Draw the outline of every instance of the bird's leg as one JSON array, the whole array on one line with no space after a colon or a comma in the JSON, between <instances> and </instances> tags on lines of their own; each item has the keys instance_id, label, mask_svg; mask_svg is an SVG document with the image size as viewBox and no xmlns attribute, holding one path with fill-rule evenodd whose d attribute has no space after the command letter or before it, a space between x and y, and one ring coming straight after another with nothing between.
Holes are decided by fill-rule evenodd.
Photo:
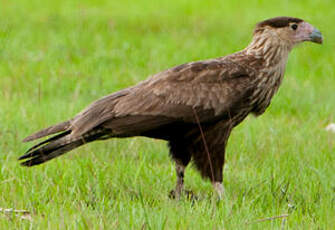
<instances>
[{"instance_id":1,"label":"bird's leg","mask_svg":"<svg viewBox=\"0 0 335 230\"><path fill-rule=\"evenodd\" d=\"M211 184L213 184L214 189L217 193L220 200L223 198L224 194L224 188L222 182L215 181Z\"/></svg>"},{"instance_id":2,"label":"bird's leg","mask_svg":"<svg viewBox=\"0 0 335 230\"><path fill-rule=\"evenodd\" d=\"M186 166L187 166L191 159L191 155L186 148L185 149L183 138L182 140L182 136L181 139L171 140L169 142L170 153L171 157L175 163L175 167L176 171L177 179L175 190L171 191L170 194L170 198L175 198L179 200L181 196L181 194L186 191L184 191L184 174Z\"/></svg>"},{"instance_id":3,"label":"bird's leg","mask_svg":"<svg viewBox=\"0 0 335 230\"><path fill-rule=\"evenodd\" d=\"M179 162L177 160L176 163L176 167L177 181L175 191L175 198L179 200L182 192L183 191L184 183L184 176L185 166Z\"/></svg>"}]
</instances>

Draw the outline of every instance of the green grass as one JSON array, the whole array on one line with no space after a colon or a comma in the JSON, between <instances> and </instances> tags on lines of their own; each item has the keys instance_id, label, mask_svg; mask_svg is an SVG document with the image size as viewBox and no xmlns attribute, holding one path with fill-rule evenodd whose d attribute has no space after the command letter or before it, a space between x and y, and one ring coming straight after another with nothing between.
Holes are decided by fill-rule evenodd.
<instances>
[{"instance_id":1,"label":"green grass","mask_svg":"<svg viewBox=\"0 0 335 230\"><path fill-rule=\"evenodd\" d=\"M335 119L335 44L334 40L335 4L333 0L315 1L276 1L272 0L208 1L165 0L161 1L144 0L140 1L74 1L70 0L54 1L23 0L19 1L0 0L0 207L30 210L33 222L0 213L0 229L225 229L335 229L335 135L325 132L324 127ZM211 184L207 181L203 181L192 165L187 168L186 175L186 188L194 191L200 200L190 201L184 198L179 202L168 198L168 193L175 185L174 165L169 158L166 144L161 141L139 138L106 141L87 145L44 165L29 169L20 167L16 159L31 145L20 143L23 138L34 131L73 116L91 102L104 95L134 84L150 75L172 66L190 61L222 56L244 48L250 40L254 24L260 20L279 15L288 15L304 18L320 29L325 37L325 45L305 44L294 50L290 56L283 84L266 113L257 119L250 117L233 131L227 150L227 161L224 172L225 199L219 203L214 199ZM281 219L259 222L255 220L289 213L284 226Z\"/></svg>"}]
</instances>

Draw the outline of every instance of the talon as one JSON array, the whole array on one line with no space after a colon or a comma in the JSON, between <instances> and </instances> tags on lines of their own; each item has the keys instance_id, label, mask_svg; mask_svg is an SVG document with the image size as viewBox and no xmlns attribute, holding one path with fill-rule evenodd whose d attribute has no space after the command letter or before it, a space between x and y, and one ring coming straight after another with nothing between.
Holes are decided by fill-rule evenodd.
<instances>
[{"instance_id":1,"label":"talon","mask_svg":"<svg viewBox=\"0 0 335 230\"><path fill-rule=\"evenodd\" d=\"M177 198L177 194L175 190L171 190L169 193L169 198L172 199L177 199L179 200L182 195L183 194L184 194L187 200L198 200L198 198L194 193L192 190L183 190L179 196L179 198Z\"/></svg>"},{"instance_id":2,"label":"talon","mask_svg":"<svg viewBox=\"0 0 335 230\"><path fill-rule=\"evenodd\" d=\"M198 200L198 198L192 190L184 190L184 192L188 200Z\"/></svg>"},{"instance_id":3,"label":"talon","mask_svg":"<svg viewBox=\"0 0 335 230\"><path fill-rule=\"evenodd\" d=\"M169 193L169 198L171 199L175 199L176 198L176 194L175 190L171 190Z\"/></svg>"}]
</instances>

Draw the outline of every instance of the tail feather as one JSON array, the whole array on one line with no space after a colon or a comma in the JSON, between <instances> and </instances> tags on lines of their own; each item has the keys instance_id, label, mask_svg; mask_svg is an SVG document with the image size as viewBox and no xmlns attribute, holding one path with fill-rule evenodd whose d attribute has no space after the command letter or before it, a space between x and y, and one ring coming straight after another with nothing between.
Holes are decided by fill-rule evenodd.
<instances>
[{"instance_id":1,"label":"tail feather","mask_svg":"<svg viewBox=\"0 0 335 230\"><path fill-rule=\"evenodd\" d=\"M83 136L74 138L70 136L70 132L66 131L49 139L38 144L29 149L25 154L17 160L26 160L22 162L21 161L21 165L30 167L31 166L37 165L45 162L62 155L73 149L78 147L82 145L95 140L104 135L104 133L102 132L93 131Z\"/></svg>"},{"instance_id":2,"label":"tail feather","mask_svg":"<svg viewBox=\"0 0 335 230\"><path fill-rule=\"evenodd\" d=\"M85 143L83 140L76 140L78 141L71 142L67 144L59 146L57 145L48 146L45 150L41 149L39 149L31 153L26 154L26 155L19 159L24 159L29 158L29 159L21 163L21 165L30 167L36 165L38 165L57 157L62 155L69 151L82 145Z\"/></svg>"},{"instance_id":3,"label":"tail feather","mask_svg":"<svg viewBox=\"0 0 335 230\"><path fill-rule=\"evenodd\" d=\"M63 132L50 138L46 139L46 140L39 143L33 146L25 152L28 152L26 153L30 152L35 149L45 144L58 139L69 134L70 132L71 134L71 130L70 130Z\"/></svg>"},{"instance_id":4,"label":"tail feather","mask_svg":"<svg viewBox=\"0 0 335 230\"><path fill-rule=\"evenodd\" d=\"M49 127L39 131L27 137L22 141L24 142L28 142L46 136L60 132L65 131L70 127L70 121L66 121Z\"/></svg>"}]
</instances>

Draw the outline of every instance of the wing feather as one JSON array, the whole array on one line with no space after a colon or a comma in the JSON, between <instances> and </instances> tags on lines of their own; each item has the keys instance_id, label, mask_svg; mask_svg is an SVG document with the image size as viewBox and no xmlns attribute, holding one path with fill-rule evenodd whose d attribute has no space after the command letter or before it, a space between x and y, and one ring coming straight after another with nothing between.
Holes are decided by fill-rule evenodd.
<instances>
[{"instance_id":1,"label":"wing feather","mask_svg":"<svg viewBox=\"0 0 335 230\"><path fill-rule=\"evenodd\" d=\"M117 127L119 136L122 132L122 124L126 127L123 132L129 131L130 124L135 130L137 122L140 130L157 128L158 126L176 122L195 122L194 109L200 114L200 122L209 122L217 119L232 109L235 105L240 103L253 86L252 82L255 73L251 70L245 68L226 58L222 60L215 59L202 62L195 62L175 67L159 73L131 88L126 89L105 97L95 102L75 118L72 123L73 127L72 131L74 135L80 135L99 125L107 128L112 129ZM158 118L153 123L152 121L154 117ZM149 125L142 125L146 123Z\"/></svg>"},{"instance_id":2,"label":"wing feather","mask_svg":"<svg viewBox=\"0 0 335 230\"><path fill-rule=\"evenodd\" d=\"M117 117L128 116L134 114L138 115L163 116L169 117L186 121L193 117L193 114L185 113L180 113L177 107L184 106L191 108L197 108L201 110L214 110L217 116L218 116L235 105L233 104L242 99L252 86L253 75L252 71L247 71L242 67L232 62L226 61L221 63L215 60L212 65L210 61L193 63L182 68L178 67L178 73L174 72L174 69L160 73L154 83L144 84L133 93L121 98L115 106L114 111ZM169 107L169 111L166 111L165 107Z\"/></svg>"}]
</instances>

